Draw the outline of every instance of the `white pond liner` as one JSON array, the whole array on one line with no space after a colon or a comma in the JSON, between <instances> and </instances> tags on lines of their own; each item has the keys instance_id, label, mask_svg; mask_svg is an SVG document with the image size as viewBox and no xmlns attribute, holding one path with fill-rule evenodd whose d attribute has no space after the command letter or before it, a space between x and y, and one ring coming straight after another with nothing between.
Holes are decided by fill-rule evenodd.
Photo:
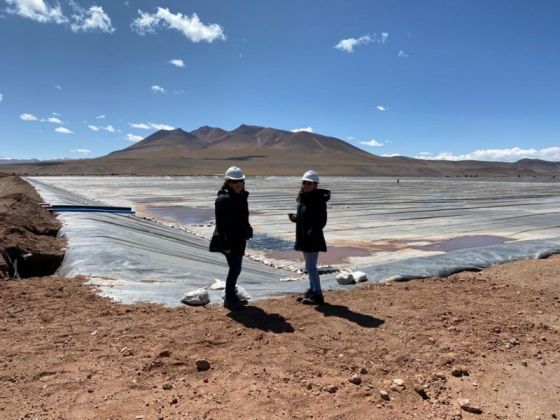
<instances>
[{"instance_id":1,"label":"white pond liner","mask_svg":"<svg viewBox=\"0 0 560 420\"><path fill-rule=\"evenodd\" d=\"M210 288L215 279L225 280L228 268L223 255L209 252L206 239L131 215L84 213L62 213L58 216L64 226L61 232L68 240L67 253L58 274L62 276L86 275L91 278L90 282L99 286L101 294L126 303L148 301L171 306L181 306L180 300L186 292L200 288ZM523 226L514 218L516 202L511 202L507 208L508 214L507 225L500 225L512 230L532 229L544 238L512 241L501 245L473 248L388 262L369 263L365 260L352 268L367 274L368 282L446 276L452 273L465 270L475 271L491 265L521 259L540 258L560 252L560 226L558 213L550 210L558 205L558 195L552 194L541 199L532 198L532 209L525 209L526 200L519 200L526 215L535 213L535 203L540 203L542 216L535 217L532 225ZM302 291L308 286L306 281L281 281L281 279L294 278L294 273L273 268L245 258L238 284L246 289L254 300ZM129 203L116 200L104 203L90 199L56 186L58 178L29 178L29 182L38 190L44 201L53 204L101 204L124 205ZM335 273L320 276L324 290L345 290L356 286L336 284ZM343 222L336 222L338 206L330 212L335 218L330 220L326 233L340 231ZM221 302L221 290L209 290L210 302ZM433 222L428 222L417 229L425 232ZM361 225L354 225L353 229L358 236ZM83 177L84 191L87 187L88 178ZM370 223L368 218L363 222L365 230ZM267 229L267 225L259 226L257 216L255 226ZM257 206L258 211L266 213L266 208ZM483 213L476 222L480 224L484 219ZM118 182L108 177L107 184ZM550 190L558 187L550 184ZM262 201L257 195L255 202ZM547 189L541 186L546 194ZM524 223L529 219L525 216Z\"/></svg>"}]
</instances>

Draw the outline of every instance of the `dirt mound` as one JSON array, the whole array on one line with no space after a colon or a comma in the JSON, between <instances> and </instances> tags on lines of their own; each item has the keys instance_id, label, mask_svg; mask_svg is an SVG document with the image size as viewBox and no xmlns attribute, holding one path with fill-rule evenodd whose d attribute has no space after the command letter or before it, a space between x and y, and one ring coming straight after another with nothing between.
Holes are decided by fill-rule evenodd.
<instances>
[{"instance_id":1,"label":"dirt mound","mask_svg":"<svg viewBox=\"0 0 560 420\"><path fill-rule=\"evenodd\" d=\"M61 227L57 219L49 212L40 206L41 199L33 187L23 180L14 176L2 176L0 182L0 251L4 252L8 247L17 248L22 253L28 253L32 254L20 266L18 270L23 277L53 274L60 264L64 255L65 240L56 236ZM4 258L0 257L0 277L7 277L9 268Z\"/></svg>"}]
</instances>

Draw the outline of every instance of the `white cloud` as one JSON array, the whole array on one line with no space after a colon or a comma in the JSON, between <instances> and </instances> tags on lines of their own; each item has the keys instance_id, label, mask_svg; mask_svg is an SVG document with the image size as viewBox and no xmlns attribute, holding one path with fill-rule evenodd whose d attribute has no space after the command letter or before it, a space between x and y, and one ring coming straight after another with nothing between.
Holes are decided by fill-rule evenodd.
<instances>
[{"instance_id":1,"label":"white cloud","mask_svg":"<svg viewBox=\"0 0 560 420\"><path fill-rule=\"evenodd\" d=\"M182 59L170 59L168 63L180 68L184 68L185 66L185 65Z\"/></svg>"},{"instance_id":2,"label":"white cloud","mask_svg":"<svg viewBox=\"0 0 560 420\"><path fill-rule=\"evenodd\" d=\"M370 43L372 41L369 35L368 35L357 38L342 39L334 48L339 49L348 53L352 53L355 47L359 45L364 45Z\"/></svg>"},{"instance_id":3,"label":"white cloud","mask_svg":"<svg viewBox=\"0 0 560 420\"><path fill-rule=\"evenodd\" d=\"M183 90L175 90L174 89L173 94L177 95L181 95L185 94L185 91Z\"/></svg>"},{"instance_id":4,"label":"white cloud","mask_svg":"<svg viewBox=\"0 0 560 420\"><path fill-rule=\"evenodd\" d=\"M308 126L308 127L292 129L291 131L295 133L300 132L307 132L312 133L314 132L312 127Z\"/></svg>"},{"instance_id":5,"label":"white cloud","mask_svg":"<svg viewBox=\"0 0 560 420\"><path fill-rule=\"evenodd\" d=\"M63 124L63 123L59 118L55 117L49 117L47 120L48 122L53 123L59 124Z\"/></svg>"},{"instance_id":6,"label":"white cloud","mask_svg":"<svg viewBox=\"0 0 560 420\"><path fill-rule=\"evenodd\" d=\"M21 120L26 121L37 121L38 119L35 115L28 113L22 113L19 117Z\"/></svg>"},{"instance_id":7,"label":"white cloud","mask_svg":"<svg viewBox=\"0 0 560 420\"><path fill-rule=\"evenodd\" d=\"M98 119L105 119L106 117L107 116L103 114L103 115L96 116L95 118Z\"/></svg>"},{"instance_id":8,"label":"white cloud","mask_svg":"<svg viewBox=\"0 0 560 420\"><path fill-rule=\"evenodd\" d=\"M69 151L71 152L83 154L87 154L91 153L91 150L82 148L78 148L80 149L74 149Z\"/></svg>"},{"instance_id":9,"label":"white cloud","mask_svg":"<svg viewBox=\"0 0 560 420\"><path fill-rule=\"evenodd\" d=\"M60 116L60 113L54 112L50 113L55 116Z\"/></svg>"},{"instance_id":10,"label":"white cloud","mask_svg":"<svg viewBox=\"0 0 560 420\"><path fill-rule=\"evenodd\" d=\"M3 94L0 93L0 104L3 100Z\"/></svg>"},{"instance_id":11,"label":"white cloud","mask_svg":"<svg viewBox=\"0 0 560 420\"><path fill-rule=\"evenodd\" d=\"M150 129L150 126L148 124L142 123L129 123L130 126L134 128L141 129Z\"/></svg>"},{"instance_id":12,"label":"white cloud","mask_svg":"<svg viewBox=\"0 0 560 420\"><path fill-rule=\"evenodd\" d=\"M74 132L64 127L58 127L53 131L55 131L62 134L74 134Z\"/></svg>"},{"instance_id":13,"label":"white cloud","mask_svg":"<svg viewBox=\"0 0 560 420\"><path fill-rule=\"evenodd\" d=\"M148 122L149 123L129 123L130 126L134 128L147 130L151 129L164 130L173 130L176 128L175 127L165 124L160 124Z\"/></svg>"},{"instance_id":14,"label":"white cloud","mask_svg":"<svg viewBox=\"0 0 560 420\"><path fill-rule=\"evenodd\" d=\"M64 15L59 4L51 7L48 3L43 0L6 0L8 5L7 12L13 14L42 23L53 22L60 24L65 23L69 20Z\"/></svg>"},{"instance_id":15,"label":"white cloud","mask_svg":"<svg viewBox=\"0 0 560 420\"><path fill-rule=\"evenodd\" d=\"M87 9L83 8L73 0L68 0L69 5L73 9L73 13L69 18L65 16L58 1L55 6L50 6L46 0L6 0L8 7L6 10L10 13L39 22L44 23L53 22L59 24L70 24L70 29L74 32L84 31L83 32L99 31L112 34L115 30L112 26L110 17L106 14L101 6L92 6ZM57 85L54 87L61 91L61 86Z\"/></svg>"},{"instance_id":16,"label":"white cloud","mask_svg":"<svg viewBox=\"0 0 560 420\"><path fill-rule=\"evenodd\" d=\"M380 111L383 112L389 109L383 106L379 105L375 107Z\"/></svg>"},{"instance_id":17,"label":"white cloud","mask_svg":"<svg viewBox=\"0 0 560 420\"><path fill-rule=\"evenodd\" d=\"M350 53L354 52L354 48L360 45L366 45L370 43L374 43L385 44L389 36L389 33L384 32L379 35L375 34L371 35L367 34L358 38L350 38L341 40L334 48Z\"/></svg>"},{"instance_id":18,"label":"white cloud","mask_svg":"<svg viewBox=\"0 0 560 420\"><path fill-rule=\"evenodd\" d=\"M438 160L448 160L452 161L467 160L496 161L506 161L511 162L526 158L547 160L552 161L560 161L560 147L551 147L540 149L523 149L519 147L511 147L513 148L495 149L479 149L469 153L463 154L454 154L450 152L443 152L436 154L425 152L419 154L415 157L419 159Z\"/></svg>"},{"instance_id":19,"label":"white cloud","mask_svg":"<svg viewBox=\"0 0 560 420\"><path fill-rule=\"evenodd\" d=\"M62 89L61 85L57 85L59 84L55 85L54 84L54 88L57 90L61 91Z\"/></svg>"},{"instance_id":20,"label":"white cloud","mask_svg":"<svg viewBox=\"0 0 560 420\"><path fill-rule=\"evenodd\" d=\"M175 127L165 124L161 124L149 123L150 127L151 127L158 130L174 130L175 128Z\"/></svg>"},{"instance_id":21,"label":"white cloud","mask_svg":"<svg viewBox=\"0 0 560 420\"><path fill-rule=\"evenodd\" d=\"M196 43L201 41L205 41L210 43L216 40L226 40L222 27L217 24L207 24L202 23L196 13L193 13L191 17L178 13L174 14L170 12L168 8L157 7L157 12L152 14L138 10L140 16L132 22L131 29L141 35L148 33L154 33L157 28L173 29L179 31L189 40Z\"/></svg>"},{"instance_id":22,"label":"white cloud","mask_svg":"<svg viewBox=\"0 0 560 420\"><path fill-rule=\"evenodd\" d=\"M400 50L398 54L398 57L402 57L404 58L408 57L408 56L407 52L406 54L404 50Z\"/></svg>"},{"instance_id":23,"label":"white cloud","mask_svg":"<svg viewBox=\"0 0 560 420\"><path fill-rule=\"evenodd\" d=\"M362 141L359 143L370 147L381 147L385 144L382 142L380 142L374 139L367 141Z\"/></svg>"},{"instance_id":24,"label":"white cloud","mask_svg":"<svg viewBox=\"0 0 560 420\"><path fill-rule=\"evenodd\" d=\"M70 2L75 12L72 16L74 22L70 25L70 29L74 32L78 32L82 31L85 32L98 31L106 33L112 33L116 30L112 25L110 17L106 14L101 6L91 6L87 10L82 8L74 2Z\"/></svg>"},{"instance_id":25,"label":"white cloud","mask_svg":"<svg viewBox=\"0 0 560 420\"><path fill-rule=\"evenodd\" d=\"M129 133L128 135L127 133L127 139L130 141L135 142L143 140L143 138L142 136L134 135Z\"/></svg>"},{"instance_id":26,"label":"white cloud","mask_svg":"<svg viewBox=\"0 0 560 420\"><path fill-rule=\"evenodd\" d=\"M144 35L147 33L155 33L155 29L160 21L160 18L156 17L157 14L151 14L138 9L139 17L134 20L130 25L131 29L140 35ZM159 7L158 10L159 13Z\"/></svg>"},{"instance_id":27,"label":"white cloud","mask_svg":"<svg viewBox=\"0 0 560 420\"><path fill-rule=\"evenodd\" d=\"M108 125L104 127L103 126L89 125L88 126L90 129L97 132L101 130L113 133L116 131L114 127L112 125Z\"/></svg>"},{"instance_id":28,"label":"white cloud","mask_svg":"<svg viewBox=\"0 0 560 420\"><path fill-rule=\"evenodd\" d=\"M163 94L167 93L165 89L162 87L158 85L152 85L151 88L152 92L155 93L161 93Z\"/></svg>"},{"instance_id":29,"label":"white cloud","mask_svg":"<svg viewBox=\"0 0 560 420\"><path fill-rule=\"evenodd\" d=\"M389 154L384 154L380 155L383 157L394 157L401 156L400 154L396 153L393 153Z\"/></svg>"}]
</instances>

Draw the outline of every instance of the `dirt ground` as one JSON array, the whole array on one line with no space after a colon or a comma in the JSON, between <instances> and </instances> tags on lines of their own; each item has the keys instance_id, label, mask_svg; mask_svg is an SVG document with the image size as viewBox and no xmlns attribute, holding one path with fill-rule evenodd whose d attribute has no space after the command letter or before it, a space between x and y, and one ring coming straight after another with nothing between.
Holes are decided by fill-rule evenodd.
<instances>
[{"instance_id":1,"label":"dirt ground","mask_svg":"<svg viewBox=\"0 0 560 420\"><path fill-rule=\"evenodd\" d=\"M478 273L464 272L442 279L431 279L381 285L367 284L346 292L326 292L326 305L313 307L297 304L293 296L257 302L234 314L218 306L169 308L151 304L123 305L99 296L83 280L48 277L0 281L0 418L151 419L240 419L308 418L323 419L495 418L550 419L560 415L560 255L543 260L520 261L490 268Z\"/></svg>"}]
</instances>

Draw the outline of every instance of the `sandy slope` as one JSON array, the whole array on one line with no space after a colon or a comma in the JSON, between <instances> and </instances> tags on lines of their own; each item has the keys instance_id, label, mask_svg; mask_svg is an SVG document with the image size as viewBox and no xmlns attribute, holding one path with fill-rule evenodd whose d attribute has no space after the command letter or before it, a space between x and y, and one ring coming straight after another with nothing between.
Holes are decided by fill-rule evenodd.
<instances>
[{"instance_id":1,"label":"sandy slope","mask_svg":"<svg viewBox=\"0 0 560 420\"><path fill-rule=\"evenodd\" d=\"M38 278L18 281L1 280L0 288L0 418L287 418L531 418L560 417L560 255L545 260L516 262L475 273L462 273L446 278L385 285L368 285L343 293L326 293L327 305L317 308L299 305L290 297L262 302L232 315L220 307L167 309L153 304L125 306L97 296L80 279ZM457 401L466 397L482 414L471 414L460 408ZM207 359L211 370L197 371L196 359ZM453 377L453 369L468 372L468 376ZM360 376L360 385L348 381L356 374ZM389 402L381 397L380 390L388 392ZM402 387L393 383L394 378L403 380Z\"/></svg>"}]
</instances>

